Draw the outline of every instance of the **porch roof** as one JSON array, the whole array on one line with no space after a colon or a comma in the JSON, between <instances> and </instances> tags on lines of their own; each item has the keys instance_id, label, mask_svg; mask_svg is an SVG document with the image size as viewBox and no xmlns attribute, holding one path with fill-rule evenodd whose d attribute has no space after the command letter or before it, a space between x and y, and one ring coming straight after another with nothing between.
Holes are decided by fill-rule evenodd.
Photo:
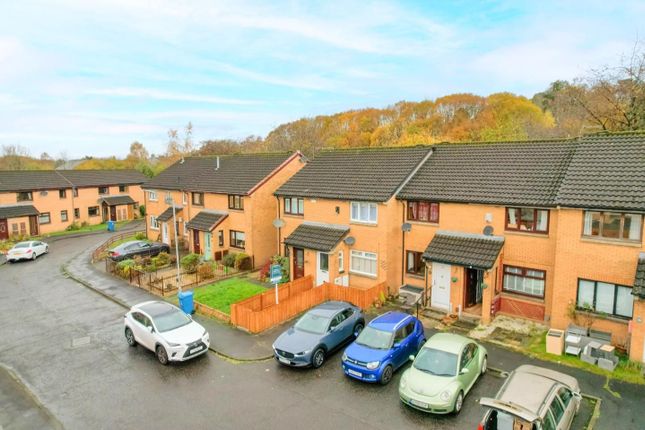
<instances>
[{"instance_id":1,"label":"porch roof","mask_svg":"<svg viewBox=\"0 0 645 430\"><path fill-rule=\"evenodd\" d=\"M115 195L113 196L108 196L100 197L98 201L100 203L104 203L110 206L129 205L137 203L131 196L127 195Z\"/></svg>"},{"instance_id":2,"label":"porch roof","mask_svg":"<svg viewBox=\"0 0 645 430\"><path fill-rule=\"evenodd\" d=\"M228 216L228 212L218 211L202 210L186 224L186 228L189 229L210 232L221 222Z\"/></svg>"},{"instance_id":3,"label":"porch roof","mask_svg":"<svg viewBox=\"0 0 645 430\"><path fill-rule=\"evenodd\" d=\"M158 221L165 222L171 219L173 215L173 211L172 207L169 207L161 213L157 218ZM177 214L181 212L183 208L181 207L175 206L175 213Z\"/></svg>"},{"instance_id":4,"label":"porch roof","mask_svg":"<svg viewBox=\"0 0 645 430\"><path fill-rule=\"evenodd\" d=\"M0 206L0 219L6 219L25 216L38 215L39 211L32 205L28 204L20 204L16 205L4 205Z\"/></svg>"},{"instance_id":5,"label":"porch roof","mask_svg":"<svg viewBox=\"0 0 645 430\"><path fill-rule=\"evenodd\" d=\"M295 229L284 241L286 245L326 252L330 252L349 231L349 227L341 225L317 223L308 222L304 222Z\"/></svg>"},{"instance_id":6,"label":"porch roof","mask_svg":"<svg viewBox=\"0 0 645 430\"><path fill-rule=\"evenodd\" d=\"M636 274L634 283L634 287L631 294L645 299L645 253L640 253L636 271Z\"/></svg>"},{"instance_id":7,"label":"porch roof","mask_svg":"<svg viewBox=\"0 0 645 430\"><path fill-rule=\"evenodd\" d=\"M448 231L438 231L433 238L422 255L424 260L475 268L486 269L492 268L504 244L504 238L500 236L491 236Z\"/></svg>"}]
</instances>

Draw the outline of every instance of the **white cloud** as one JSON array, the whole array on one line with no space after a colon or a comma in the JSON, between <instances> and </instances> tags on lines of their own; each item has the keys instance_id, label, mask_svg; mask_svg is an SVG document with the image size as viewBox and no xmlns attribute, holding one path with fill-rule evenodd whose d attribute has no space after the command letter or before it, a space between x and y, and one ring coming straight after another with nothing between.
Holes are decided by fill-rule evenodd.
<instances>
[{"instance_id":1,"label":"white cloud","mask_svg":"<svg viewBox=\"0 0 645 430\"><path fill-rule=\"evenodd\" d=\"M86 90L85 94L110 97L141 98L157 100L176 101L216 104L241 105L252 105L261 104L261 101L229 98L210 96L204 96L185 93L166 91L149 88L117 87Z\"/></svg>"}]
</instances>

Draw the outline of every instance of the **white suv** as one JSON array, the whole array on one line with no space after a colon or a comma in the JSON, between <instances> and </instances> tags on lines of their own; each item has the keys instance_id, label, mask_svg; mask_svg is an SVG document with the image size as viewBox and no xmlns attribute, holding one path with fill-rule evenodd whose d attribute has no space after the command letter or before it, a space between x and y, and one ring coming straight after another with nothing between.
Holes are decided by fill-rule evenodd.
<instances>
[{"instance_id":1,"label":"white suv","mask_svg":"<svg viewBox=\"0 0 645 430\"><path fill-rule=\"evenodd\" d=\"M159 362L165 365L172 361L184 361L205 353L209 347L209 335L203 326L193 320L191 316L186 314L177 307L165 302L157 301L149 301L133 306L124 317L125 337L129 345L133 347L139 344L156 353Z\"/></svg>"}]
</instances>

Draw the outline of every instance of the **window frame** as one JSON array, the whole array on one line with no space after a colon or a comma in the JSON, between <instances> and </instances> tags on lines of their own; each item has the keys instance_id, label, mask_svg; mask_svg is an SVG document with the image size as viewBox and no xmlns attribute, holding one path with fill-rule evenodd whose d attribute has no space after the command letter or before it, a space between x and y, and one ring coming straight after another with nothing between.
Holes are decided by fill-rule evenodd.
<instances>
[{"instance_id":1,"label":"window frame","mask_svg":"<svg viewBox=\"0 0 645 430\"><path fill-rule=\"evenodd\" d=\"M74 218L76 219L80 219L80 208L74 208Z\"/></svg>"},{"instance_id":2,"label":"window frame","mask_svg":"<svg viewBox=\"0 0 645 430\"><path fill-rule=\"evenodd\" d=\"M157 221L157 217L151 214L149 219L150 221L150 228L153 230L159 230L159 222Z\"/></svg>"},{"instance_id":3,"label":"window frame","mask_svg":"<svg viewBox=\"0 0 645 430\"><path fill-rule=\"evenodd\" d=\"M421 222L431 224L438 224L440 219L440 203L438 202L426 200L414 200L410 201L407 201L406 208L406 218L408 221ZM428 215L426 220L420 218L420 206L423 204L427 204L428 206L427 213ZM436 218L432 217L433 209L432 211L433 206L436 206ZM411 216L413 211L413 207L416 207L416 216Z\"/></svg>"},{"instance_id":4,"label":"window frame","mask_svg":"<svg viewBox=\"0 0 645 430\"><path fill-rule=\"evenodd\" d=\"M545 208L518 207L514 206L510 206L505 208L505 231L519 232L523 233L538 234L548 235L550 228L550 210ZM522 210L533 210L533 216L534 230L525 230L521 229L522 221ZM547 216L546 225L546 230L538 230L537 228L538 212L545 211ZM518 211L517 228L509 227L510 220L509 211L511 209Z\"/></svg>"},{"instance_id":5,"label":"window frame","mask_svg":"<svg viewBox=\"0 0 645 430\"><path fill-rule=\"evenodd\" d=\"M422 259L423 252L421 252L410 250L406 250L405 267L405 271L407 275L419 277L425 277L425 264ZM415 261L415 267L418 263L421 274L419 271L409 271L409 264L410 254L413 254Z\"/></svg>"},{"instance_id":6,"label":"window frame","mask_svg":"<svg viewBox=\"0 0 645 430\"><path fill-rule=\"evenodd\" d=\"M16 194L16 198L17 202L32 201L33 201L33 192L31 191L24 191L22 192L17 192ZM26 198L21 198L22 195L26 195Z\"/></svg>"},{"instance_id":7,"label":"window frame","mask_svg":"<svg viewBox=\"0 0 645 430\"><path fill-rule=\"evenodd\" d=\"M633 295L631 295L632 287L615 283L595 280L584 278L578 278L576 293L576 300L575 305L578 310L592 313L598 315L606 315L610 317L625 320L632 320L634 313L634 302ZM598 283L613 285L613 304L611 313L596 310L596 304L598 292ZM627 289L631 292L628 296L632 298L632 315L630 316L621 315L616 313L617 298L619 289L618 287ZM594 283L594 285L592 309L587 308L579 305L578 300L579 300L580 286L581 281L590 282Z\"/></svg>"},{"instance_id":8,"label":"window frame","mask_svg":"<svg viewBox=\"0 0 645 430\"><path fill-rule=\"evenodd\" d=\"M224 245L224 230L219 230L218 233L218 245L219 247L223 247Z\"/></svg>"},{"instance_id":9,"label":"window frame","mask_svg":"<svg viewBox=\"0 0 645 430\"><path fill-rule=\"evenodd\" d=\"M98 206L89 206L88 209L88 217L91 217L89 218L100 216L100 207ZM93 216L90 211L92 209L96 209L96 212Z\"/></svg>"},{"instance_id":10,"label":"window frame","mask_svg":"<svg viewBox=\"0 0 645 430\"><path fill-rule=\"evenodd\" d=\"M38 216L38 221L39 225L46 225L51 224L51 213L49 212L40 212ZM43 223L42 218L44 216L48 217L48 221Z\"/></svg>"},{"instance_id":11,"label":"window frame","mask_svg":"<svg viewBox=\"0 0 645 430\"><path fill-rule=\"evenodd\" d=\"M378 253L374 252L366 251L354 250L350 250L350 259L349 272L353 274L371 277L378 277ZM364 272L360 270L356 270L352 268L352 264L353 258L357 258L362 259L373 261L375 262L375 273ZM373 254L374 258L366 256L366 254Z\"/></svg>"},{"instance_id":12,"label":"window frame","mask_svg":"<svg viewBox=\"0 0 645 430\"><path fill-rule=\"evenodd\" d=\"M235 248L244 250L245 248L246 243L245 232L236 230L229 230L229 246ZM238 233L244 235L244 237L242 246L239 246L237 237Z\"/></svg>"},{"instance_id":13,"label":"window frame","mask_svg":"<svg viewBox=\"0 0 645 430\"><path fill-rule=\"evenodd\" d=\"M544 300L546 291L547 283L547 275L546 270L537 269L526 267L517 266L504 264L502 270L502 292L520 295L532 298ZM544 283L542 295L537 295L533 294L506 288L506 274L510 275L525 278L538 280L542 280ZM544 277L539 277L527 275L527 271L542 272ZM507 268L519 269L522 270L522 274L507 272Z\"/></svg>"},{"instance_id":14,"label":"window frame","mask_svg":"<svg viewBox=\"0 0 645 430\"><path fill-rule=\"evenodd\" d=\"M151 201L158 201L158 196L156 191L154 190L148 190L148 200Z\"/></svg>"},{"instance_id":15,"label":"window frame","mask_svg":"<svg viewBox=\"0 0 645 430\"><path fill-rule=\"evenodd\" d=\"M243 211L244 209L244 196L239 194L229 194L228 197L228 208L234 210L238 210Z\"/></svg>"},{"instance_id":16,"label":"window frame","mask_svg":"<svg viewBox=\"0 0 645 430\"><path fill-rule=\"evenodd\" d=\"M358 201L350 201L350 220L352 223L356 223L372 225L378 225L378 203L374 202ZM362 205L367 205L368 220L364 220L360 219L361 209ZM374 220L370 220L371 209L372 205L375 209L375 214L376 216ZM358 214L359 218L354 218L354 205L358 205Z\"/></svg>"},{"instance_id":17,"label":"window frame","mask_svg":"<svg viewBox=\"0 0 645 430\"><path fill-rule=\"evenodd\" d=\"M59 199L65 199L67 198L66 189L59 189Z\"/></svg>"},{"instance_id":18,"label":"window frame","mask_svg":"<svg viewBox=\"0 0 645 430\"><path fill-rule=\"evenodd\" d=\"M344 252L343 250L339 250L338 252L337 259L338 269L338 273L340 274L345 272L344 265Z\"/></svg>"},{"instance_id":19,"label":"window frame","mask_svg":"<svg viewBox=\"0 0 645 430\"><path fill-rule=\"evenodd\" d=\"M204 193L202 192L192 192L191 195L191 203L193 206L197 206L201 207L204 206ZM199 196L199 203L197 203L195 197L198 196Z\"/></svg>"},{"instance_id":20,"label":"window frame","mask_svg":"<svg viewBox=\"0 0 645 430\"><path fill-rule=\"evenodd\" d=\"M642 243L643 233L643 222L645 215L633 212L624 212L596 210L589 210L584 210L582 220L582 237L589 239L597 239L604 240L627 243ZM618 233L618 237L608 237L602 235L604 222L604 218L605 214L620 215L620 224ZM623 238L625 230L624 227L626 215L636 215L640 217L639 234L637 239ZM598 229L599 233L598 235L588 234L585 233L586 220L588 212L589 214L598 213L600 217L600 220ZM593 231L593 218L590 227L591 231Z\"/></svg>"},{"instance_id":21,"label":"window frame","mask_svg":"<svg viewBox=\"0 0 645 430\"><path fill-rule=\"evenodd\" d=\"M283 201L284 205L284 213L289 215L300 216L304 216L304 198L298 197L284 197ZM296 202L295 207L296 207L295 211L293 210L294 206L294 201ZM289 209L286 208L289 207Z\"/></svg>"},{"instance_id":22,"label":"window frame","mask_svg":"<svg viewBox=\"0 0 645 430\"><path fill-rule=\"evenodd\" d=\"M119 192L128 192L128 185L122 184L120 184L119 187Z\"/></svg>"},{"instance_id":23,"label":"window frame","mask_svg":"<svg viewBox=\"0 0 645 430\"><path fill-rule=\"evenodd\" d=\"M67 210L61 210L60 213L61 218L61 222L68 222L69 219L68 212Z\"/></svg>"},{"instance_id":24,"label":"window frame","mask_svg":"<svg viewBox=\"0 0 645 430\"><path fill-rule=\"evenodd\" d=\"M97 188L99 196L100 195L109 195L110 193L110 187L108 186L100 186ZM102 190L105 190L103 193Z\"/></svg>"}]
</instances>

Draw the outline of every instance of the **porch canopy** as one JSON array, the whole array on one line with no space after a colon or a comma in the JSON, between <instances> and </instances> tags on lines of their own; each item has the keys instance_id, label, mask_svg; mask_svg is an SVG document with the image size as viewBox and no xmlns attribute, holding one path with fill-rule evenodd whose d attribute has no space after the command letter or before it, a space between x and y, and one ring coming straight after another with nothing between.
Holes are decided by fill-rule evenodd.
<instances>
[{"instance_id":1,"label":"porch canopy","mask_svg":"<svg viewBox=\"0 0 645 430\"><path fill-rule=\"evenodd\" d=\"M0 205L0 219L6 219L19 217L39 215L39 211L32 205L26 204L20 204L16 205Z\"/></svg>"},{"instance_id":2,"label":"porch canopy","mask_svg":"<svg viewBox=\"0 0 645 430\"><path fill-rule=\"evenodd\" d=\"M218 211L202 210L185 225L187 229L197 230L206 232L210 232L228 216L228 212Z\"/></svg>"},{"instance_id":3,"label":"porch canopy","mask_svg":"<svg viewBox=\"0 0 645 430\"><path fill-rule=\"evenodd\" d=\"M173 209L172 207L168 207L165 211L160 214L157 218L158 221L163 222L169 221L173 216ZM181 213L183 208L179 206L175 206L175 213L176 215L180 213Z\"/></svg>"},{"instance_id":4,"label":"porch canopy","mask_svg":"<svg viewBox=\"0 0 645 430\"><path fill-rule=\"evenodd\" d=\"M430 261L487 270L492 268L504 244L504 238L500 236L492 236L449 231L437 231L422 256L425 261Z\"/></svg>"},{"instance_id":5,"label":"porch canopy","mask_svg":"<svg viewBox=\"0 0 645 430\"><path fill-rule=\"evenodd\" d=\"M341 225L319 223L307 222L302 222L284 241L285 244L290 246L315 250L323 252L331 252L349 231L349 227Z\"/></svg>"},{"instance_id":6,"label":"porch canopy","mask_svg":"<svg viewBox=\"0 0 645 430\"><path fill-rule=\"evenodd\" d=\"M137 203L128 195L116 195L114 196L106 196L99 198L98 202L102 204L104 203L108 206L132 205Z\"/></svg>"},{"instance_id":7,"label":"porch canopy","mask_svg":"<svg viewBox=\"0 0 645 430\"><path fill-rule=\"evenodd\" d=\"M635 279L634 283L634 287L632 291L632 294L641 298L645 299L645 253L641 252L639 256L639 260L638 260Z\"/></svg>"}]
</instances>

